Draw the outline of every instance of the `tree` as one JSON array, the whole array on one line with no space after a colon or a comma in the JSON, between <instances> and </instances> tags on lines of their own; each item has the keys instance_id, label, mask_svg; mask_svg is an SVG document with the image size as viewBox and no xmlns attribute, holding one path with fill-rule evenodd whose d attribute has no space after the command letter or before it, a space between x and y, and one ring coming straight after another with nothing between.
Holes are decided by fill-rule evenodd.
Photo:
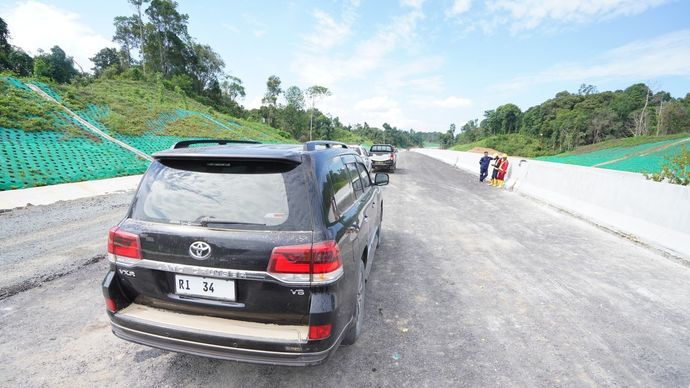
<instances>
[{"instance_id":1,"label":"tree","mask_svg":"<svg viewBox=\"0 0 690 388\"><path fill-rule=\"evenodd\" d=\"M313 85L307 89L306 94L310 98L311 102L310 123L310 127L309 140L312 141L313 116L315 105L316 100L332 95L329 89L323 86L317 85Z\"/></svg>"},{"instance_id":2,"label":"tree","mask_svg":"<svg viewBox=\"0 0 690 388\"><path fill-rule=\"evenodd\" d=\"M267 124L272 126L272 112L274 112L277 106L277 102L278 96L282 93L282 89L280 88L281 82L280 78L272 74L268 79L266 84L267 88L265 95L262 99L262 103L267 107L266 122Z\"/></svg>"},{"instance_id":3,"label":"tree","mask_svg":"<svg viewBox=\"0 0 690 388\"><path fill-rule=\"evenodd\" d=\"M9 42L9 30L6 22L0 17L0 50L4 50L9 51L10 47Z\"/></svg>"},{"instance_id":4,"label":"tree","mask_svg":"<svg viewBox=\"0 0 690 388\"><path fill-rule=\"evenodd\" d=\"M65 83L69 81L78 74L77 70L73 68L73 61L72 57L68 57L64 51L58 46L55 46L51 49L50 54L40 51L38 56L34 60L34 75L47 77L52 79L59 83Z\"/></svg>"},{"instance_id":5,"label":"tree","mask_svg":"<svg viewBox=\"0 0 690 388\"><path fill-rule=\"evenodd\" d=\"M663 135L690 131L690 111L679 101L674 100L664 104L660 114L660 123L659 134Z\"/></svg>"},{"instance_id":6,"label":"tree","mask_svg":"<svg viewBox=\"0 0 690 388\"><path fill-rule=\"evenodd\" d=\"M221 90L224 96L226 96L231 102L236 103L237 97L245 97L246 93L241 79L237 77L226 75L221 85Z\"/></svg>"},{"instance_id":7,"label":"tree","mask_svg":"<svg viewBox=\"0 0 690 388\"><path fill-rule=\"evenodd\" d=\"M177 10L177 3L170 0L152 0L149 6L145 11L151 24L150 38L146 39L144 49L147 63L151 64L166 76L178 72L183 72L188 55L186 42L191 40L188 34L187 27L189 17L185 14L180 14Z\"/></svg>"},{"instance_id":8,"label":"tree","mask_svg":"<svg viewBox=\"0 0 690 388\"><path fill-rule=\"evenodd\" d=\"M94 64L93 71L96 76L100 76L104 70L113 67L119 72L121 71L118 53L116 49L107 47L102 49L91 58L90 59Z\"/></svg>"},{"instance_id":9,"label":"tree","mask_svg":"<svg viewBox=\"0 0 690 388\"><path fill-rule=\"evenodd\" d=\"M9 56L11 52L11 47L9 44L9 32L8 27L5 21L0 17L0 70L9 69L12 67L9 61Z\"/></svg>"},{"instance_id":10,"label":"tree","mask_svg":"<svg viewBox=\"0 0 690 388\"><path fill-rule=\"evenodd\" d=\"M300 88L296 86L291 86L285 91L284 95L288 107L291 107L297 110L303 110L305 104L304 95Z\"/></svg>"},{"instance_id":11,"label":"tree","mask_svg":"<svg viewBox=\"0 0 690 388\"><path fill-rule=\"evenodd\" d=\"M12 71L19 76L27 77L32 75L34 66L34 62L33 58L21 49L17 47L13 47L10 52L8 58L8 68Z\"/></svg>"},{"instance_id":12,"label":"tree","mask_svg":"<svg viewBox=\"0 0 690 388\"><path fill-rule=\"evenodd\" d=\"M589 84L583 84L585 83L581 84L578 91L578 95L582 95L585 96L598 93L597 92L597 87L593 85Z\"/></svg>"},{"instance_id":13,"label":"tree","mask_svg":"<svg viewBox=\"0 0 690 388\"><path fill-rule=\"evenodd\" d=\"M191 47L192 53L190 60L187 67L189 74L194 78L194 88L197 94L201 94L211 89L214 82L218 82L218 78L222 73L225 64L219 54L214 51L209 45L202 45L194 42Z\"/></svg>"},{"instance_id":14,"label":"tree","mask_svg":"<svg viewBox=\"0 0 690 388\"><path fill-rule=\"evenodd\" d=\"M139 47L142 48L145 46L145 42L144 25L142 17L142 12L141 10L144 3L148 3L150 0L127 0L137 9L137 18L139 30L140 38ZM142 65L142 69L145 75L146 71L146 62L144 54L143 49L140 49L140 53Z\"/></svg>"},{"instance_id":15,"label":"tree","mask_svg":"<svg viewBox=\"0 0 690 388\"><path fill-rule=\"evenodd\" d=\"M124 61L121 67L126 68L132 64L131 53L131 49L136 46L136 36L134 29L136 21L129 17L117 16L114 20L115 33L112 40L121 45L121 49L124 55Z\"/></svg>"}]
</instances>

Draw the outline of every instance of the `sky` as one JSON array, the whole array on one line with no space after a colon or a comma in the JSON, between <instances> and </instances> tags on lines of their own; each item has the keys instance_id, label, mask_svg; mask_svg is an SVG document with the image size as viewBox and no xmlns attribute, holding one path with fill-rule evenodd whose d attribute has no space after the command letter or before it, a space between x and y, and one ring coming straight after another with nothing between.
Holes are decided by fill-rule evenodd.
<instances>
[{"instance_id":1,"label":"sky","mask_svg":"<svg viewBox=\"0 0 690 388\"><path fill-rule=\"evenodd\" d=\"M459 126L506 102L518 105L523 111L565 90L575 93L582 83L595 85L599 91L622 89L642 81L655 91L664 90L679 98L690 92L690 0L342 0L300 1L178 0L179 11L189 15L189 33L200 42L211 45L225 60L226 72L242 79L248 95L240 102L247 108L259 107L269 75L279 75L284 90L293 84L303 89L316 84L328 87L333 93L316 106L347 124L365 123L379 127L385 122L402 129L422 131L446 131L452 122ZM0 15L8 24L12 43L33 54L58 44L87 72L93 65L88 58L104 47L117 47L112 41L114 16L134 14L134 8L125 0L94 1L60 0L0 0Z\"/></svg>"}]
</instances>

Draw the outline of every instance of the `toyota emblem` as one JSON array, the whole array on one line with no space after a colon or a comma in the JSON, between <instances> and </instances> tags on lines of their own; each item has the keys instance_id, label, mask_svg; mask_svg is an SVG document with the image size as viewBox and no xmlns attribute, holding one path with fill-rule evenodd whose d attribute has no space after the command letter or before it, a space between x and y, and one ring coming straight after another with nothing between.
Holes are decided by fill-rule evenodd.
<instances>
[{"instance_id":1,"label":"toyota emblem","mask_svg":"<svg viewBox=\"0 0 690 388\"><path fill-rule=\"evenodd\" d=\"M205 242L201 241L196 241L190 245L189 249L189 253L192 258L199 260L203 260L207 258L211 255L211 248L209 244Z\"/></svg>"}]
</instances>

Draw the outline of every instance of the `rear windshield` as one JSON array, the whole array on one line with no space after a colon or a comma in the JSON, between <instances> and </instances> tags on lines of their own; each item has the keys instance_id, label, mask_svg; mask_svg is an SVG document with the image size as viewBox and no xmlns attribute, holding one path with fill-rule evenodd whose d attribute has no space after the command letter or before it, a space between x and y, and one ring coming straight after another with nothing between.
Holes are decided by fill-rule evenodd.
<instances>
[{"instance_id":1,"label":"rear windshield","mask_svg":"<svg viewBox=\"0 0 690 388\"><path fill-rule=\"evenodd\" d=\"M236 161L157 161L149 168L136 197L132 209L132 218L152 222L207 226L215 228L293 230L309 230L310 216L302 169L295 165L272 162Z\"/></svg>"},{"instance_id":2,"label":"rear windshield","mask_svg":"<svg viewBox=\"0 0 690 388\"><path fill-rule=\"evenodd\" d=\"M375 145L371 147L371 152L392 152L392 148L391 146L383 145Z\"/></svg>"}]
</instances>

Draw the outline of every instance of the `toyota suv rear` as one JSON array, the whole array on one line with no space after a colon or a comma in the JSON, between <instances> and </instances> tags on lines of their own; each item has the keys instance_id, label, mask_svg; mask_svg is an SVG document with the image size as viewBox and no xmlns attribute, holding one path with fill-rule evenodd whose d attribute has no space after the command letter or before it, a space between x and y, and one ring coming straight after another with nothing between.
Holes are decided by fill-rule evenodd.
<instances>
[{"instance_id":1,"label":"toyota suv rear","mask_svg":"<svg viewBox=\"0 0 690 388\"><path fill-rule=\"evenodd\" d=\"M102 285L113 334L126 340L163 349L224 359L283 365L306 365L322 363L341 344L354 344L362 329L365 285L380 238L383 202L380 186L388 183L388 175L378 173L373 182L361 158L343 144L332 142L309 142L302 146L200 140L180 142L173 149L154 154L154 161L145 174L125 218L109 231L108 252L110 267Z\"/></svg>"}]
</instances>

